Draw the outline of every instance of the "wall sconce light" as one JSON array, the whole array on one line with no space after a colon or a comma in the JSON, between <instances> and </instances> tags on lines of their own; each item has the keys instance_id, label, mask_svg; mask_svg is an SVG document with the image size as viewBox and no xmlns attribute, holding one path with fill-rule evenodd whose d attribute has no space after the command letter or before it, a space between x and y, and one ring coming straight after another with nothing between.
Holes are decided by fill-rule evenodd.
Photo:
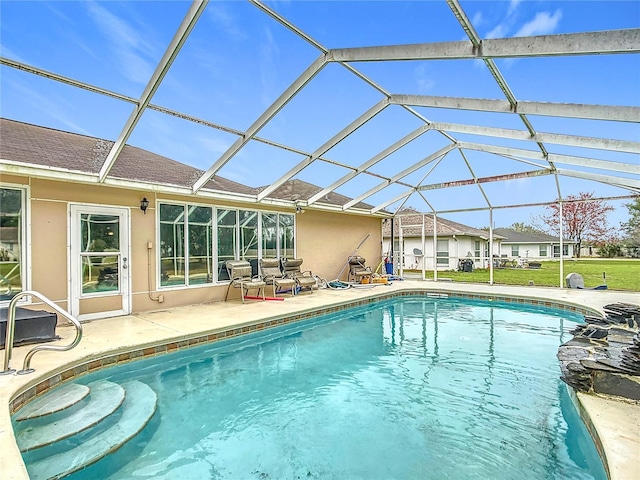
<instances>
[{"instance_id":1,"label":"wall sconce light","mask_svg":"<svg viewBox=\"0 0 640 480\"><path fill-rule=\"evenodd\" d=\"M146 197L142 197L144 198L140 201L140 209L144 212L142 213L146 214L146 211L149 205L149 202Z\"/></svg>"}]
</instances>

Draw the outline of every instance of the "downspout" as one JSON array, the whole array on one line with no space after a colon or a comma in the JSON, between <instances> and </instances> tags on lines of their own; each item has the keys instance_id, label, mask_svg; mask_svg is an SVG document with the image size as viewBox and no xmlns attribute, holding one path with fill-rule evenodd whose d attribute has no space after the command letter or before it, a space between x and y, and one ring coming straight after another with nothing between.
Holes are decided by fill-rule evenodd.
<instances>
[{"instance_id":1,"label":"downspout","mask_svg":"<svg viewBox=\"0 0 640 480\"><path fill-rule=\"evenodd\" d=\"M396 217L395 216L391 218L390 243L390 250L389 248L390 261L392 262L392 266L395 262L394 255L394 229L395 221Z\"/></svg>"},{"instance_id":2,"label":"downspout","mask_svg":"<svg viewBox=\"0 0 640 480\"><path fill-rule=\"evenodd\" d=\"M398 260L399 266L399 276L402 277L404 276L404 248L403 237L402 220L402 216L398 217L399 231L399 262Z\"/></svg>"},{"instance_id":3,"label":"downspout","mask_svg":"<svg viewBox=\"0 0 640 480\"><path fill-rule=\"evenodd\" d=\"M492 285L494 284L494 272L493 257L494 253L493 236L493 212L491 207L489 210L489 250L488 248L490 258L489 259L489 263L490 277L489 284Z\"/></svg>"},{"instance_id":4,"label":"downspout","mask_svg":"<svg viewBox=\"0 0 640 480\"><path fill-rule=\"evenodd\" d=\"M563 259L564 261L563 252L564 248L563 237L563 203L560 199L559 206L559 223L560 245L560 288L565 288L564 281L564 266Z\"/></svg>"},{"instance_id":5,"label":"downspout","mask_svg":"<svg viewBox=\"0 0 640 480\"><path fill-rule=\"evenodd\" d=\"M423 212L421 223L421 231L422 241L421 246L422 250L421 264L422 262L421 271L421 280L426 282L425 260L426 256L425 229L425 216Z\"/></svg>"},{"instance_id":6,"label":"downspout","mask_svg":"<svg viewBox=\"0 0 640 480\"><path fill-rule=\"evenodd\" d=\"M436 213L433 213L433 247L434 256L433 258L434 266L433 273L434 271L433 278L436 283L437 281L437 218Z\"/></svg>"}]
</instances>

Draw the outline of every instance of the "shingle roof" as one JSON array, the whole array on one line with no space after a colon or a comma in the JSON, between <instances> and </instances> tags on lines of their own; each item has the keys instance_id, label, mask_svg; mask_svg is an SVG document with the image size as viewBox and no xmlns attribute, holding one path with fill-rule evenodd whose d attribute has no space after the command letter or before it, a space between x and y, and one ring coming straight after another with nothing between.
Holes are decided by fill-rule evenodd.
<instances>
[{"instance_id":1,"label":"shingle roof","mask_svg":"<svg viewBox=\"0 0 640 480\"><path fill-rule=\"evenodd\" d=\"M496 228L493 232L504 237L503 243L513 243L522 244L531 243L535 244L544 243L559 243L559 238L555 236L542 233L529 233L521 232L508 228ZM565 239L563 243L575 243L572 239Z\"/></svg>"},{"instance_id":2,"label":"shingle roof","mask_svg":"<svg viewBox=\"0 0 640 480\"><path fill-rule=\"evenodd\" d=\"M440 217L436 217L437 236L443 236L462 235L474 237L478 237L489 240L489 232L484 230L478 229ZM423 219L423 215L418 213L411 214L412 210L404 210L398 213L401 217L401 222L403 226L402 237L421 237L422 233L422 228L421 223ZM429 237L433 236L433 215L426 214L424 217L424 224L425 236ZM383 236L390 236L390 222L385 222L383 226ZM398 235L399 222L398 218L394 218L394 235ZM494 230L494 239L502 238L498 235L496 235Z\"/></svg>"},{"instance_id":3,"label":"shingle roof","mask_svg":"<svg viewBox=\"0 0 640 480\"><path fill-rule=\"evenodd\" d=\"M314 195L322 190L322 188L304 181L298 179L294 179L288 181L270 194L269 197L278 199L294 201L306 201ZM352 199L345 196L331 191L317 202L332 205L337 205L342 206ZM361 202L354 205L354 208L371 209L371 205ZM252 194L257 194L266 188L266 185L253 190Z\"/></svg>"},{"instance_id":4,"label":"shingle roof","mask_svg":"<svg viewBox=\"0 0 640 480\"><path fill-rule=\"evenodd\" d=\"M97 174L115 142L1 118L0 123L0 159L38 166L58 168L81 173ZM205 172L184 164L142 149L126 145L110 172L109 177L130 180L134 180L174 186L188 187ZM210 189L234 193L249 194L252 190L245 185L217 176L206 185Z\"/></svg>"},{"instance_id":5,"label":"shingle roof","mask_svg":"<svg viewBox=\"0 0 640 480\"><path fill-rule=\"evenodd\" d=\"M0 159L37 166L58 168L76 172L97 175L114 143L110 141L20 122L8 119L0 118ZM203 171L139 148L126 145L109 173L109 177L130 180L135 180L170 186L190 187L205 172ZM300 200L304 201L322 189L318 186L296 179L287 182L270 194L269 198L293 201ZM207 189L250 195L255 195L267 187L253 188L215 175L206 185ZM318 203L341 206L352 199L332 191ZM368 209L373 207L364 203L358 203L353 207Z\"/></svg>"}]
</instances>

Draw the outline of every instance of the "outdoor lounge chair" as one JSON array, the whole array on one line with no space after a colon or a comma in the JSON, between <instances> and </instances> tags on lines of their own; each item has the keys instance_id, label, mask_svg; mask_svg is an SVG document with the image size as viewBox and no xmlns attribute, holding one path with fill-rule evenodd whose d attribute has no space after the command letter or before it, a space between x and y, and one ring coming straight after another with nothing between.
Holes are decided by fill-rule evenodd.
<instances>
[{"instance_id":1,"label":"outdoor lounge chair","mask_svg":"<svg viewBox=\"0 0 640 480\"><path fill-rule=\"evenodd\" d=\"M264 289L266 283L258 277L252 277L252 269L250 263L244 260L230 260L226 262L226 267L231 280L225 298L226 302L230 287L240 288L242 301L244 303L249 290L254 289L258 291L257 293L262 296L262 300L265 300Z\"/></svg>"},{"instance_id":2,"label":"outdoor lounge chair","mask_svg":"<svg viewBox=\"0 0 640 480\"><path fill-rule=\"evenodd\" d=\"M308 288L312 293L314 288L318 288L317 280L311 271L301 271L301 265L304 261L301 259L283 259L282 262L283 270L284 274L290 278L293 278L300 289Z\"/></svg>"},{"instance_id":3,"label":"outdoor lounge chair","mask_svg":"<svg viewBox=\"0 0 640 480\"><path fill-rule=\"evenodd\" d=\"M369 282L373 273L370 267L365 265L366 259L358 255L350 256L348 261L349 265L348 282L354 281L357 283L362 283L363 278L367 278Z\"/></svg>"},{"instance_id":4,"label":"outdoor lounge chair","mask_svg":"<svg viewBox=\"0 0 640 480\"><path fill-rule=\"evenodd\" d=\"M267 284L273 285L273 296L276 297L277 291L290 289L292 297L295 294L296 286L296 282L294 279L285 277L280 269L280 263L278 259L274 258L274 259L259 259L260 270L262 277Z\"/></svg>"}]
</instances>

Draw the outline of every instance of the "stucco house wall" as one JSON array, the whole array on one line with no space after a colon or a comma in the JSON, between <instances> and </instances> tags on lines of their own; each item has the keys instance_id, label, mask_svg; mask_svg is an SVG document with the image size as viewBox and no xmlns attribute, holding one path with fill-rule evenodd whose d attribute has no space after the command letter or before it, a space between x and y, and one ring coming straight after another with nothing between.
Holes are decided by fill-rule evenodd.
<instances>
[{"instance_id":1,"label":"stucco house wall","mask_svg":"<svg viewBox=\"0 0 640 480\"><path fill-rule=\"evenodd\" d=\"M23 252L18 261L4 254L0 259L0 275L10 270L15 273L10 281L0 276L0 306L4 307L19 289L37 290L63 308L86 319L224 300L228 289L224 261L235 256L255 261L264 229L260 229L258 221L275 222L266 246L269 255L276 254L277 242L288 243L278 252L304 259L303 268L327 280L334 280L358 245L362 244L359 252L372 264L380 263L381 216L370 215L371 206L359 201L348 214L340 208L351 199L331 191L312 207L298 208L299 204L320 191L319 187L297 179L288 180L259 203L256 198L265 187L251 187L217 176L211 178L201 192L193 194L192 184L203 172L174 160L131 146L125 145L105 182L98 183L98 172L114 142L0 118L0 189L5 201L0 211L4 236L19 239L20 245L12 245L12 252ZM218 257L218 232L223 231L226 250ZM150 202L145 213L139 208L144 197ZM228 298L239 298L239 289L231 288ZM161 210L171 217L160 219ZM235 229L243 221L248 227ZM224 218L236 220L228 225ZM218 228L220 222L231 227ZM290 244L293 227L293 250Z\"/></svg>"},{"instance_id":2,"label":"stucco house wall","mask_svg":"<svg viewBox=\"0 0 640 480\"><path fill-rule=\"evenodd\" d=\"M210 285L157 289L157 201L193 202L194 198L153 192L52 180L14 175L2 175L2 185L28 186L27 210L31 221L28 227L30 243L26 245L28 261L28 288L42 293L64 309L69 309L70 292L69 288L70 270L69 205L74 204L125 207L130 211L130 249L131 303L132 312L137 312L224 300L228 282ZM379 246L381 238L379 218L308 210L296 216L296 256L304 259L303 268L329 280L335 279L348 257L366 235L372 234L359 251L374 263L380 262ZM82 314L114 309L112 298L104 297L84 302ZM257 210L255 205L215 202L198 199L198 203L223 207ZM139 209L140 200L144 196L151 202L145 214ZM157 297L162 293L162 305L149 297ZM231 289L230 298L238 297L237 289ZM279 209L287 214L292 210ZM148 249L149 241L151 245L150 256Z\"/></svg>"}]
</instances>

